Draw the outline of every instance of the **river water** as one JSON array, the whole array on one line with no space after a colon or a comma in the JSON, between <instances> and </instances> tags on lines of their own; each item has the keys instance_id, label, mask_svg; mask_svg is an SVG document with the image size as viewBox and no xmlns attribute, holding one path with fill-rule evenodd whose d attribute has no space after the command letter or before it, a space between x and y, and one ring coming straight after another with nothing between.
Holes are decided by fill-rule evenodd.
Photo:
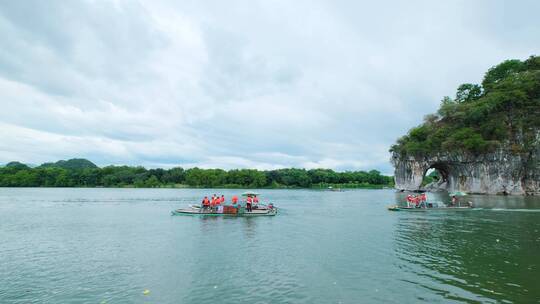
<instances>
[{"instance_id":1,"label":"river water","mask_svg":"<svg viewBox=\"0 0 540 304\"><path fill-rule=\"evenodd\" d=\"M0 188L0 303L389 303L446 302L540 303L540 200L536 198L483 196L466 197L482 209L465 211L443 211L419 213L386 211L386 207L402 199L403 195L390 190L355 190L340 192L304 190L260 190L262 197L281 208L276 217L238 218L170 216L171 210L200 200L203 195L241 193L241 190L169 189L20 189Z\"/></svg>"}]
</instances>

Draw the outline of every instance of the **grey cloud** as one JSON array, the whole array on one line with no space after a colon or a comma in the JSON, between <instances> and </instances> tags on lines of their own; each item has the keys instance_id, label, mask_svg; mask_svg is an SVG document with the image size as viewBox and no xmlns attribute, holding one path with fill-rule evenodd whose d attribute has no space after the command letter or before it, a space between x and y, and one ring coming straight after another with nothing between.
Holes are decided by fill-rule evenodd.
<instances>
[{"instance_id":1,"label":"grey cloud","mask_svg":"<svg viewBox=\"0 0 540 304\"><path fill-rule=\"evenodd\" d=\"M35 162L71 157L87 157L101 164L122 163L156 166L254 167L263 168L328 166L337 169L378 169L389 174L388 147L426 114L435 111L442 96L453 95L456 87L462 82L479 82L489 67L507 58L525 58L539 50L540 23L535 15L539 8L537 1L438 1L379 2L355 1L238 1L162 1L149 2L115 1L14 1L0 3L0 122L1 126L0 162L15 160Z\"/></svg>"},{"instance_id":2,"label":"grey cloud","mask_svg":"<svg viewBox=\"0 0 540 304\"><path fill-rule=\"evenodd\" d=\"M8 78L29 84L49 94L82 97L86 98L99 96L94 87L96 83L104 82L136 85L143 80L145 75L150 76L147 69L141 70L140 63L145 61L153 50L161 44L159 32L154 32L147 25L150 21L144 10L134 3L126 3L120 9L111 2L94 3L88 2L72 2L68 5L61 1L13 1L3 3L0 12L0 21L3 25L0 29L5 40L3 44L4 56L0 56L0 63L11 67L8 74Z\"/></svg>"}]
</instances>

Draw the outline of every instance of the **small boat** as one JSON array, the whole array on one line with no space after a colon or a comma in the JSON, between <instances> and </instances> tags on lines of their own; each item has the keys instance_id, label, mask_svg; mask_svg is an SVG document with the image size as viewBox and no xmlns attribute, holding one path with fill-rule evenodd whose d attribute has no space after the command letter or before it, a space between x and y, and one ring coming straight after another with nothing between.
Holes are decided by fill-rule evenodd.
<instances>
[{"instance_id":1,"label":"small boat","mask_svg":"<svg viewBox=\"0 0 540 304\"><path fill-rule=\"evenodd\" d=\"M248 212L246 208L240 203L236 205L236 201L233 202L233 205L224 205L222 200L216 204L206 201L202 201L210 204L206 207L201 206L203 205L190 204L188 208L182 208L174 210L170 213L173 215L192 215L215 216L249 217L252 216L275 216L277 213L277 208L271 203L266 204L258 203L257 197L259 193L248 191L241 194L246 197L246 204L251 204L253 198L254 202L251 206L251 211Z\"/></svg>"},{"instance_id":2,"label":"small boat","mask_svg":"<svg viewBox=\"0 0 540 304\"><path fill-rule=\"evenodd\" d=\"M403 206L393 205L386 208L390 211L408 211L419 212L432 211L439 210L437 211L460 210L466 210L473 209L472 203L468 201L467 205L448 206L441 202L435 202L433 203L426 203L422 204L418 207L409 205L410 206Z\"/></svg>"},{"instance_id":3,"label":"small boat","mask_svg":"<svg viewBox=\"0 0 540 304\"><path fill-rule=\"evenodd\" d=\"M473 209L473 207L466 206L456 207L449 207L451 206L445 207L437 207L425 208L419 207L421 208L415 207L411 207L392 205L394 206L389 206L388 209L390 211L405 211L422 212L438 210L440 211L449 210L466 210Z\"/></svg>"},{"instance_id":4,"label":"small boat","mask_svg":"<svg viewBox=\"0 0 540 304\"><path fill-rule=\"evenodd\" d=\"M190 207L177 209L172 211L170 215L190 215L213 216L228 216L239 217L262 216L275 216L277 213L277 208L273 207L269 208L267 207L254 209L250 212L245 211L242 207L239 212L230 211L223 209L211 209L211 210L200 208L200 206L192 205Z\"/></svg>"}]
</instances>

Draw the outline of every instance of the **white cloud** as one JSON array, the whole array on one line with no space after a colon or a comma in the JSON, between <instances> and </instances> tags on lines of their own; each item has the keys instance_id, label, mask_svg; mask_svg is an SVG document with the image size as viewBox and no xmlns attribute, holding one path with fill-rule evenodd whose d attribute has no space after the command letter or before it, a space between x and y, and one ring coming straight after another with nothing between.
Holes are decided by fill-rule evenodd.
<instances>
[{"instance_id":1,"label":"white cloud","mask_svg":"<svg viewBox=\"0 0 540 304\"><path fill-rule=\"evenodd\" d=\"M395 139L421 120L424 114L435 111L441 96L452 94L459 83L480 81L487 68L507 58L525 58L539 49L540 23L535 15L540 5L534 1L521 1L510 6L504 1L451 2L411 1L401 4L392 1L368 2L275 1L183 2L163 1L4 2L0 4L0 162L15 160L33 163L76 157L86 157L102 165L123 163L150 166L250 167L263 169L289 167L328 167L336 169L377 169L385 173L390 172L388 149Z\"/></svg>"}]
</instances>

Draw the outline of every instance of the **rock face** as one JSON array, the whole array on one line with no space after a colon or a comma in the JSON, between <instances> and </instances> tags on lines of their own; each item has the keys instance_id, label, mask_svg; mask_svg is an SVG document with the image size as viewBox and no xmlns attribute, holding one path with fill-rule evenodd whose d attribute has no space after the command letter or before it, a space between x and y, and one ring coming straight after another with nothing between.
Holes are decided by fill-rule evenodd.
<instances>
[{"instance_id":1,"label":"rock face","mask_svg":"<svg viewBox=\"0 0 540 304\"><path fill-rule=\"evenodd\" d=\"M463 191L468 193L489 194L534 195L540 195L540 145L528 153L514 154L507 150L501 149L493 153L478 156L456 153L438 154L424 157L402 156L393 153L391 161L395 168L395 187L400 190L415 191L420 190L421 184L426 171L432 167L440 172L442 179L439 184L450 192L455 191Z\"/></svg>"}]
</instances>

